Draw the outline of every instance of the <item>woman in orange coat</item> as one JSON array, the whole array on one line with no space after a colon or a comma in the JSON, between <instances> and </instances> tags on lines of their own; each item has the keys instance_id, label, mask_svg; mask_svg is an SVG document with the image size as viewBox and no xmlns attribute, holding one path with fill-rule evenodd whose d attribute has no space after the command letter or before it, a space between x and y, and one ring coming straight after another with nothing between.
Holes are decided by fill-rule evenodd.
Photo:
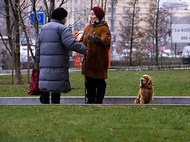
<instances>
[{"instance_id":1,"label":"woman in orange coat","mask_svg":"<svg viewBox=\"0 0 190 142\"><path fill-rule=\"evenodd\" d=\"M103 20L105 13L102 8L101 8L97 6L91 9L90 14L90 24L86 27L82 36L80 40L83 44L87 46L88 50L88 52L83 63L82 68L82 74L85 75L86 82L85 83L87 91L87 95L88 99L87 103L91 104L95 103L100 104L102 103L105 95L106 87L106 83L105 79L107 78L108 66L109 59L108 54L110 48L111 36L109 28L107 22Z\"/></svg>"}]
</instances>

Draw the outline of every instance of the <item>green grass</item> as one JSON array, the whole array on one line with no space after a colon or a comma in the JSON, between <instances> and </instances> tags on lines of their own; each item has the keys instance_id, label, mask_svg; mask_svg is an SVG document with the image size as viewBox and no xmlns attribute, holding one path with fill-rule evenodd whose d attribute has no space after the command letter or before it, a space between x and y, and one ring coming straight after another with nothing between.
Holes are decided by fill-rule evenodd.
<instances>
[{"instance_id":1,"label":"green grass","mask_svg":"<svg viewBox=\"0 0 190 142\"><path fill-rule=\"evenodd\" d=\"M113 106L89 105L77 106L45 105L38 106L0 106L0 141L3 142L164 142L162 141L171 142L186 142L190 141L189 130L190 132L190 108L183 106L156 106L152 105L140 106Z\"/></svg>"},{"instance_id":2,"label":"green grass","mask_svg":"<svg viewBox=\"0 0 190 142\"><path fill-rule=\"evenodd\" d=\"M80 105L76 106L72 105L40 105L34 106L22 105L18 106L14 105L0 105L0 142L164 142L189 142L190 138L189 134L190 128L190 106L168 106L146 105L142 106L132 105ZM148 74L152 76L155 87L155 96L189 96L190 92L190 75L189 70L170 70L166 71L110 71L107 81L107 90L106 95L115 96L136 96L139 88L139 79L144 74ZM4 97L7 96L27 96L27 90L29 85L26 83L23 85L11 85L11 78L10 74L5 76L0 76L0 96ZM70 79L72 87L72 91L66 94L61 95L74 96L80 96L84 95L84 77L78 72L70 72ZM27 76L23 74L24 81L27 82Z\"/></svg>"},{"instance_id":3,"label":"green grass","mask_svg":"<svg viewBox=\"0 0 190 142\"><path fill-rule=\"evenodd\" d=\"M108 79L106 80L107 84L106 96L136 96L139 88L139 83L140 77L144 74L148 74L153 78L155 90L155 96L189 96L190 92L190 71L188 70L166 70L162 71L110 71L108 74ZM28 87L27 80L27 76L23 74L23 78L26 83L23 85L11 85L11 77L10 75L6 75L4 76L0 76L0 95L1 97L5 97L10 96L8 97L17 96L28 96L27 93ZM70 79L72 90L72 91L66 94L62 94L62 95L69 96L83 96L84 94L84 76L79 72L71 72L70 75Z\"/></svg>"}]
</instances>

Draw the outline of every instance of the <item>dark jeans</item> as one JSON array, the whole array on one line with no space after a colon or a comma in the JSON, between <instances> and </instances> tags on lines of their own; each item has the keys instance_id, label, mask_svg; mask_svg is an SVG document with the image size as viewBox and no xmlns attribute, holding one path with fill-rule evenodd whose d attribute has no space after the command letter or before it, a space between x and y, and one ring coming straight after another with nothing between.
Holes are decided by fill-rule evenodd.
<instances>
[{"instance_id":1,"label":"dark jeans","mask_svg":"<svg viewBox=\"0 0 190 142\"><path fill-rule=\"evenodd\" d=\"M105 79L95 78L90 77L86 76L86 83L87 95L88 100L87 103L90 104L102 104L103 102L103 101L105 94L106 88L106 84Z\"/></svg>"},{"instance_id":2,"label":"dark jeans","mask_svg":"<svg viewBox=\"0 0 190 142\"><path fill-rule=\"evenodd\" d=\"M50 93L48 92L43 92L41 96L40 97L40 102L43 104L50 104ZM60 104L60 97L61 93L57 93L53 92L51 94L51 103L54 104Z\"/></svg>"}]
</instances>

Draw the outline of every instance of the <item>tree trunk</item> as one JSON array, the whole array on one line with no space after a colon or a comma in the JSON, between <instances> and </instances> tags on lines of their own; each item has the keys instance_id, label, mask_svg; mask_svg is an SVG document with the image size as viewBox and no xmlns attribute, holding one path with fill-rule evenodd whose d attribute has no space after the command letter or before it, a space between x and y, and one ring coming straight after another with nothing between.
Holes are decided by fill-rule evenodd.
<instances>
[{"instance_id":1,"label":"tree trunk","mask_svg":"<svg viewBox=\"0 0 190 142\"><path fill-rule=\"evenodd\" d=\"M15 39L15 50L14 54L15 60L14 59L15 63L15 81L14 79L15 84L23 84L22 75L21 76L20 65L20 38L19 27L19 23L16 21L19 21L19 0L15 0L14 6L15 10L14 13L14 17L16 22L14 22L15 36L16 34Z\"/></svg>"}]
</instances>

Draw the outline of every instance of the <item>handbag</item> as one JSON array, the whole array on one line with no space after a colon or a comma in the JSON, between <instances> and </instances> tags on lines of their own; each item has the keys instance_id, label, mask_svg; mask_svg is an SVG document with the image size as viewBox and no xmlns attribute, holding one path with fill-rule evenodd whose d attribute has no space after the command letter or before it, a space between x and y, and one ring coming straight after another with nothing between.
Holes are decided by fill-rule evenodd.
<instances>
[{"instance_id":1,"label":"handbag","mask_svg":"<svg viewBox=\"0 0 190 142\"><path fill-rule=\"evenodd\" d=\"M39 90L39 76L40 70L38 69L33 69L32 72L30 80L30 83L28 91L28 95L41 95L42 93L43 92Z\"/></svg>"}]
</instances>

